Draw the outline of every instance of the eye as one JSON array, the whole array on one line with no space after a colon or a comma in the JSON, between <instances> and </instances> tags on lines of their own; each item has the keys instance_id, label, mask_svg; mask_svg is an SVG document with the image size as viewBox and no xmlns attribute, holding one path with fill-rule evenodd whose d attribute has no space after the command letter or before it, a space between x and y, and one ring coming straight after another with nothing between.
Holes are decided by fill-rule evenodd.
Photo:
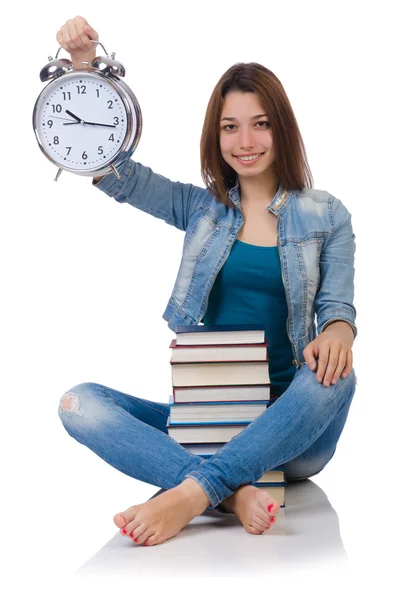
<instances>
[{"instance_id":1,"label":"eye","mask_svg":"<svg viewBox=\"0 0 397 600\"><path fill-rule=\"evenodd\" d=\"M260 121L256 123L256 125L260 125L261 127L265 128L270 125L268 121ZM236 127L235 125L229 124L221 128L226 131L233 131L228 127Z\"/></svg>"}]
</instances>

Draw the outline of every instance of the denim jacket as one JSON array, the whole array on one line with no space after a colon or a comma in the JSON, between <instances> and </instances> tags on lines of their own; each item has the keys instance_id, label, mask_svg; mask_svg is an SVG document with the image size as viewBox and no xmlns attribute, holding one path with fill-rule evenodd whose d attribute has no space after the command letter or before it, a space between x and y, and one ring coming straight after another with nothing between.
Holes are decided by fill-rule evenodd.
<instances>
[{"instance_id":1,"label":"denim jacket","mask_svg":"<svg viewBox=\"0 0 397 600\"><path fill-rule=\"evenodd\" d=\"M325 191L310 188L289 191L280 186L267 209L278 217L278 244L281 270L288 308L287 331L292 347L295 365L298 370L305 362L302 350L333 321L346 321L353 329L354 339L358 332L355 324L356 310L353 304L354 292L354 270L355 236L352 231L351 216L340 200ZM174 332L177 325L199 324L206 312L209 295L218 273L227 259L244 221L241 210L238 180L228 193L235 209L216 200L206 188L173 181L155 173L151 169L131 160L126 160L119 169L120 179L112 173L92 184L121 203L125 202L152 215L185 232L182 258L174 287L163 317Z\"/></svg>"}]
</instances>

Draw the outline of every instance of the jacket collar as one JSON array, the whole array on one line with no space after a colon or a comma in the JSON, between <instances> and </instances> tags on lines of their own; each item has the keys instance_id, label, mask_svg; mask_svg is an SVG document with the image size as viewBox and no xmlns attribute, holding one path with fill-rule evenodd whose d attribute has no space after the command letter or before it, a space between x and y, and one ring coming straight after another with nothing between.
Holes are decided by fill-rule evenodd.
<instances>
[{"instance_id":1,"label":"jacket collar","mask_svg":"<svg viewBox=\"0 0 397 600\"><path fill-rule=\"evenodd\" d=\"M270 204L266 208L266 210L270 210L273 214L277 215L281 214L285 210L292 199L293 195L292 191L285 190L281 183L278 189ZM241 209L240 196L240 187L239 182L236 176L236 182L234 186L228 190L228 195L230 199L237 208Z\"/></svg>"}]
</instances>

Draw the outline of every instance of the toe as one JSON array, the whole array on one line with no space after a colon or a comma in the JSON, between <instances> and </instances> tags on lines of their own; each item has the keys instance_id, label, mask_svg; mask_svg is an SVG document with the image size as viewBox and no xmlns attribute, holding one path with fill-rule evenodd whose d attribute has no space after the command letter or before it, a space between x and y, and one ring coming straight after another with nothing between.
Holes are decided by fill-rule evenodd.
<instances>
[{"instance_id":1,"label":"toe","mask_svg":"<svg viewBox=\"0 0 397 600\"><path fill-rule=\"evenodd\" d=\"M259 494L261 495L257 495L257 499L260 504L261 504L262 508L266 511L268 515L272 516L276 515L280 508L280 504L269 495Z\"/></svg>"},{"instance_id":2,"label":"toe","mask_svg":"<svg viewBox=\"0 0 397 600\"><path fill-rule=\"evenodd\" d=\"M125 527L126 523L126 521L124 517L123 517L121 512L113 517L113 521L117 527L121 528Z\"/></svg>"},{"instance_id":3,"label":"toe","mask_svg":"<svg viewBox=\"0 0 397 600\"><path fill-rule=\"evenodd\" d=\"M135 524L131 529L129 532L130 537L135 543L140 544L145 541L150 533L147 527L140 524Z\"/></svg>"},{"instance_id":4,"label":"toe","mask_svg":"<svg viewBox=\"0 0 397 600\"><path fill-rule=\"evenodd\" d=\"M280 505L277 501L273 501L273 505L271 509L270 508L269 513L271 516L275 516L278 513L280 509ZM270 505L269 503L268 508Z\"/></svg>"},{"instance_id":5,"label":"toe","mask_svg":"<svg viewBox=\"0 0 397 600\"><path fill-rule=\"evenodd\" d=\"M255 515L255 513L252 517L253 522L260 528L264 529L270 527L271 525L270 518L266 514L260 515Z\"/></svg>"},{"instance_id":6,"label":"toe","mask_svg":"<svg viewBox=\"0 0 397 600\"><path fill-rule=\"evenodd\" d=\"M254 527L257 531L257 532L261 534L267 532L270 528L271 530L271 524L255 516L255 517L252 518L252 527Z\"/></svg>"},{"instance_id":7,"label":"toe","mask_svg":"<svg viewBox=\"0 0 397 600\"><path fill-rule=\"evenodd\" d=\"M253 525L250 525L244 526L245 531L251 534L258 535L259 535L262 533L262 529L261 528L259 529L252 524Z\"/></svg>"},{"instance_id":8,"label":"toe","mask_svg":"<svg viewBox=\"0 0 397 600\"><path fill-rule=\"evenodd\" d=\"M260 534L264 532L269 526L268 525L264 525L255 520L253 520L252 523L252 527L254 527Z\"/></svg>"},{"instance_id":9,"label":"toe","mask_svg":"<svg viewBox=\"0 0 397 600\"><path fill-rule=\"evenodd\" d=\"M143 544L145 546L152 546L157 545L158 542L157 541L156 535L152 534L154 535L149 535Z\"/></svg>"},{"instance_id":10,"label":"toe","mask_svg":"<svg viewBox=\"0 0 397 600\"><path fill-rule=\"evenodd\" d=\"M136 506L131 506L131 507L115 516L120 516L125 521L124 525L129 524L135 517L136 516L138 507Z\"/></svg>"}]
</instances>

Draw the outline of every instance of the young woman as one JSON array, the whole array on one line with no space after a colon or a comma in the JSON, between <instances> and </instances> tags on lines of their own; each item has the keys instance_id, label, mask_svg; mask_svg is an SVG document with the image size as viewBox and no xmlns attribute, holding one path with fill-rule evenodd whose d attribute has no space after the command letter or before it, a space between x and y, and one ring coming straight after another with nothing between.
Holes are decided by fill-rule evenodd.
<instances>
[{"instance_id":1,"label":"young woman","mask_svg":"<svg viewBox=\"0 0 397 600\"><path fill-rule=\"evenodd\" d=\"M94 186L120 202L126 202L186 232L181 263L175 286L163 316L172 330L179 324L260 324L265 327L269 343L270 375L275 400L268 409L209 459L194 455L167 435L168 405L140 399L95 383L79 384L62 396L58 413L68 433L125 474L163 488L162 494L115 515L114 523L138 544L157 545L174 536L193 518L209 507L236 514L247 532L260 535L274 523L280 506L268 493L252 485L264 472L285 464L287 482L305 479L319 473L331 459L344 426L355 390L356 379L352 364L352 345L356 335L353 279L355 243L350 214L341 201L325 191L313 189L304 147L294 114L281 83L271 71L256 63L237 63L225 72L215 87L208 105L201 140L201 167L206 188L171 181L128 157L120 169L121 179L111 174L93 181ZM92 60L96 53L90 40L99 38L82 16L66 22L57 35L58 42L69 52L77 69L81 60Z\"/></svg>"}]
</instances>

